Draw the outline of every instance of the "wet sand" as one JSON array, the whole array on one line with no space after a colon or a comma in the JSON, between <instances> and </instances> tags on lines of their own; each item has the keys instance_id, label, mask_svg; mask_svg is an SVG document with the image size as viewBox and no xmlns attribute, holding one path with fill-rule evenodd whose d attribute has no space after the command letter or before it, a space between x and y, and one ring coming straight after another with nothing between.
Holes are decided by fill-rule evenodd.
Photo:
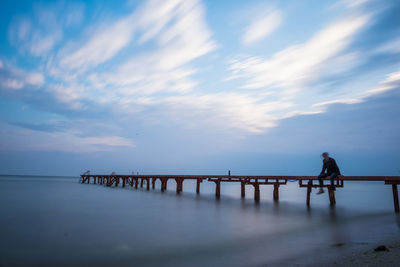
<instances>
[{"instance_id":1,"label":"wet sand","mask_svg":"<svg viewBox=\"0 0 400 267\"><path fill-rule=\"evenodd\" d=\"M400 266L400 241L387 244L386 243L387 251L374 251L378 244L367 244L365 250L361 251L356 250L341 258L336 259L335 261L329 264L324 264L324 266L362 266L381 267Z\"/></svg>"},{"instance_id":2,"label":"wet sand","mask_svg":"<svg viewBox=\"0 0 400 267\"><path fill-rule=\"evenodd\" d=\"M356 244L344 243L332 244L330 249L324 251L320 251L318 256L312 254L315 252L310 252L310 254L306 254L296 258L292 258L280 261L270 264L266 264L262 266L276 267L280 266L315 267L325 266L330 267L339 267L337 266L345 267L349 266L350 267L366 266L371 267L391 267L400 266L400 241L389 241L387 242L365 243ZM384 244L388 249L385 251L375 251L375 248Z\"/></svg>"}]
</instances>

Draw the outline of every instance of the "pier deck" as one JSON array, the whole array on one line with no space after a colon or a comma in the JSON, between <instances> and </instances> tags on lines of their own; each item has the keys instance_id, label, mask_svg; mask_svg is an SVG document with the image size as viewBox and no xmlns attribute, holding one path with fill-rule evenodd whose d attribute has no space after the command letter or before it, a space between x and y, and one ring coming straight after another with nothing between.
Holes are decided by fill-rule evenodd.
<instances>
[{"instance_id":1,"label":"pier deck","mask_svg":"<svg viewBox=\"0 0 400 267\"><path fill-rule=\"evenodd\" d=\"M253 176L231 175L167 175L133 174L129 175L111 174L82 174L80 178L80 183L90 183L92 180L94 184L104 184L107 186L118 186L121 182L123 187L129 185L136 188L141 187L146 183L147 190L150 190L150 185L154 190L157 179L161 180L161 191L164 192L167 188L167 183L169 179L175 180L176 184L176 190L177 194L181 193L183 189L183 184L184 180L196 180L196 193L200 194L200 184L204 181L214 182L216 186L216 198L220 198L220 193L221 183L228 182L240 183L241 187L241 197L245 198L245 189L246 185L250 185L254 187L254 198L257 203L260 199L260 185L274 185L273 196L274 201L279 201L279 187L287 184L288 181L297 181L300 188L307 188L306 200L306 204L310 206L310 199L312 188L319 187L317 176ZM324 184L328 191L331 206L336 204L335 194L336 188L344 188L344 181L382 181L384 184L392 186L392 190L394 203L394 209L396 213L400 212L398 193L398 184L400 184L400 176L338 176L335 180L333 185L328 184Z\"/></svg>"}]
</instances>

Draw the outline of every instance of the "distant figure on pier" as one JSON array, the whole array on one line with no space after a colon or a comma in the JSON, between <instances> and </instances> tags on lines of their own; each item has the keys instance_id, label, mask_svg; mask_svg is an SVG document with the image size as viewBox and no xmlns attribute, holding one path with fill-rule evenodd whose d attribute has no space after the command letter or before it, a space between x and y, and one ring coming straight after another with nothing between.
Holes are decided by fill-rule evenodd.
<instances>
[{"instance_id":1,"label":"distant figure on pier","mask_svg":"<svg viewBox=\"0 0 400 267\"><path fill-rule=\"evenodd\" d=\"M329 176L331 181L331 185L335 184L334 183L334 179L339 175L340 176L341 175L340 170L334 159L330 157L329 156L328 152L324 152L322 155L323 159L323 165L322 170L319 176L318 175L319 180L320 188L319 192L316 194L320 194L324 193L323 186L323 179Z\"/></svg>"}]
</instances>

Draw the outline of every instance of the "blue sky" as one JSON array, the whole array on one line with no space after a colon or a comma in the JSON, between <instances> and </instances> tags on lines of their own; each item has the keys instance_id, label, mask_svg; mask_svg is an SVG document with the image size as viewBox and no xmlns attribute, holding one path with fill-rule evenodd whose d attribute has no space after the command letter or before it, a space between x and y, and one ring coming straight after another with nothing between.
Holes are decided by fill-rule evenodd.
<instances>
[{"instance_id":1,"label":"blue sky","mask_svg":"<svg viewBox=\"0 0 400 267\"><path fill-rule=\"evenodd\" d=\"M387 0L290 1L198 1L194 0L140 1L7 1L0 2L0 173L51 174L74 175L89 169L95 172L126 172L137 171L151 173L225 173L230 168L234 174L273 174L310 175L320 172L320 152L329 151L336 158L344 173L350 175L400 175L399 141L400 31L400 2Z\"/></svg>"}]
</instances>

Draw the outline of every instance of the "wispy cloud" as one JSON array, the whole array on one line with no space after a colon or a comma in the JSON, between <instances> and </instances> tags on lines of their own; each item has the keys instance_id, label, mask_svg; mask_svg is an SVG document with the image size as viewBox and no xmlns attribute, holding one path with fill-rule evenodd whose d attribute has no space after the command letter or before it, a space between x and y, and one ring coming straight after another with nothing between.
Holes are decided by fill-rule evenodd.
<instances>
[{"instance_id":1,"label":"wispy cloud","mask_svg":"<svg viewBox=\"0 0 400 267\"><path fill-rule=\"evenodd\" d=\"M5 65L1 64L0 69L0 90L17 90L21 89L25 87L29 87L31 86L37 88L43 85L45 79L43 74L39 72L28 72L22 69L9 65Z\"/></svg>"},{"instance_id":2,"label":"wispy cloud","mask_svg":"<svg viewBox=\"0 0 400 267\"><path fill-rule=\"evenodd\" d=\"M135 21L134 16L130 15L115 22L111 25L99 29L93 34L89 38L85 44L77 46L77 49L68 49L62 52L59 62L59 66L63 69L72 70L80 69L84 70L90 67L96 66L112 58L116 53L129 44L133 37Z\"/></svg>"},{"instance_id":3,"label":"wispy cloud","mask_svg":"<svg viewBox=\"0 0 400 267\"><path fill-rule=\"evenodd\" d=\"M358 58L356 54L349 54L346 50L359 30L367 24L370 16L363 15L349 17L335 22L321 30L304 43L288 47L276 53L269 58L251 57L238 58L233 61L231 66L233 78L240 78L244 83L242 87L253 92L260 99L259 104L267 106L272 103L279 102L282 108L269 110L269 114L277 120L303 114L318 113L322 111L312 106L320 101L327 104L335 102L331 94L322 94L317 88L313 89L309 88L316 81L324 75L343 72L347 71L353 67ZM359 100L352 100L356 104Z\"/></svg>"},{"instance_id":4,"label":"wispy cloud","mask_svg":"<svg viewBox=\"0 0 400 267\"><path fill-rule=\"evenodd\" d=\"M133 142L129 139L117 136L80 137L67 132L61 132L51 133L39 131L33 131L29 130L17 131L13 130L6 133L1 133L3 137L11 141L4 143L0 143L0 150L28 150L51 151L59 151L81 153L87 153L101 151L111 151L116 150L122 147L125 148L131 148L135 146ZM25 140L22 142L17 140Z\"/></svg>"},{"instance_id":5,"label":"wispy cloud","mask_svg":"<svg viewBox=\"0 0 400 267\"><path fill-rule=\"evenodd\" d=\"M338 55L348 47L355 33L368 22L368 16L364 15L363 16L351 17L341 20L325 28L311 38L305 43L289 47L276 53L270 58L266 59L259 57L250 57L246 59L240 59L234 60L231 68L234 74L247 78L244 88L259 88L268 86L281 87L297 87L302 86L316 78L321 74L323 70L330 67L324 64L328 60Z\"/></svg>"},{"instance_id":6,"label":"wispy cloud","mask_svg":"<svg viewBox=\"0 0 400 267\"><path fill-rule=\"evenodd\" d=\"M274 32L280 25L282 23L283 17L282 13L276 9L266 8L267 10L258 13L253 19L250 24L245 30L242 40L244 44L251 44L265 38Z\"/></svg>"},{"instance_id":7,"label":"wispy cloud","mask_svg":"<svg viewBox=\"0 0 400 267\"><path fill-rule=\"evenodd\" d=\"M333 104L354 104L361 103L367 100L369 97L383 93L400 87L400 71L399 71L388 74L385 79L380 82L375 86L364 91L362 91L357 94L353 94L349 93L344 95L340 98L328 101L317 103L313 105L318 111L318 112L322 112L326 111L329 106Z\"/></svg>"},{"instance_id":8,"label":"wispy cloud","mask_svg":"<svg viewBox=\"0 0 400 267\"><path fill-rule=\"evenodd\" d=\"M10 41L15 45L19 47L22 51L26 51L35 56L43 56L53 49L57 43L61 41L63 37L63 29L67 27L79 25L82 20L84 8L82 4L54 4L50 6L35 5L34 12L30 15L21 16L12 23L9 30ZM60 17L59 14L63 14Z\"/></svg>"}]
</instances>

